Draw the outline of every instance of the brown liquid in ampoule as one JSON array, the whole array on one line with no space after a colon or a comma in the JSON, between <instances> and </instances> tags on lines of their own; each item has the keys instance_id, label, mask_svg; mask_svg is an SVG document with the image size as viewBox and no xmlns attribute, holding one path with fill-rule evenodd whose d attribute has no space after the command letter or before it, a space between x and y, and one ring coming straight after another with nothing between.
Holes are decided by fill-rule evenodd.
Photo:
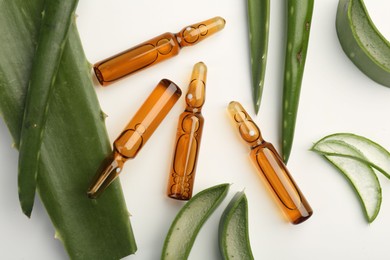
<instances>
[{"instance_id":1,"label":"brown liquid in ampoule","mask_svg":"<svg viewBox=\"0 0 390 260\"><path fill-rule=\"evenodd\" d=\"M200 145L204 122L204 119L201 113L202 107L205 101L205 88L207 71L207 67L202 61L194 65L193 71L188 91L186 97L186 109L180 116L177 129L175 148L171 172L170 171L167 193L169 197L180 200L189 200L192 196Z\"/></svg>"},{"instance_id":2,"label":"brown liquid in ampoule","mask_svg":"<svg viewBox=\"0 0 390 260\"><path fill-rule=\"evenodd\" d=\"M298 224L306 220L311 216L313 212L306 199L294 181L284 163L272 144L265 141L262 137L259 129L241 105L237 102L231 102L228 107L229 113L233 119L235 124L238 128L240 135L247 144L251 147L250 157L256 168L259 172L269 189L274 196L276 201L291 223Z\"/></svg>"},{"instance_id":3,"label":"brown liquid in ampoule","mask_svg":"<svg viewBox=\"0 0 390 260\"><path fill-rule=\"evenodd\" d=\"M223 29L225 25L225 20L219 16L211 19L195 24L186 27L176 34L170 33L165 33L129 49L99 62L94 65L94 70L99 83L104 86L108 85L119 79L167 59L177 55L182 47L194 45L208 37Z\"/></svg>"},{"instance_id":4,"label":"brown liquid in ampoule","mask_svg":"<svg viewBox=\"0 0 390 260\"><path fill-rule=\"evenodd\" d=\"M140 108L132 119L114 142L112 153L103 161L94 180L87 193L90 198L95 198L104 191L121 172L124 164L127 160L135 158L138 153L174 105L181 95L181 91L179 87L169 80L163 79L158 84Z\"/></svg>"}]
</instances>

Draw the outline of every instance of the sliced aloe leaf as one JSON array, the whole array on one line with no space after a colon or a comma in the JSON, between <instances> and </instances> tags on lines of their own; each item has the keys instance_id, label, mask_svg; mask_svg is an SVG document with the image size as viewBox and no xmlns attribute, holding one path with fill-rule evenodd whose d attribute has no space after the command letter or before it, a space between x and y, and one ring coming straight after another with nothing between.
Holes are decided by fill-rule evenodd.
<instances>
[{"instance_id":1,"label":"sliced aloe leaf","mask_svg":"<svg viewBox=\"0 0 390 260\"><path fill-rule=\"evenodd\" d=\"M175 218L171 225L165 240L161 257L162 260L166 260L170 259L174 260L179 259L187 259L194 243L196 237L204 223L220 204L227 194L229 189L230 184L220 184L204 190L198 193L187 202L181 209Z\"/></svg>"},{"instance_id":2,"label":"sliced aloe leaf","mask_svg":"<svg viewBox=\"0 0 390 260\"><path fill-rule=\"evenodd\" d=\"M90 76L90 68L84 54L76 27L72 24L61 60L51 101L42 145L37 186L37 190L55 228L56 232L55 236L62 242L71 259L119 259L135 252L136 248L128 214L119 181L115 182L97 202L87 198L86 191L99 165L111 150L102 114ZM44 0L14 0L12 1L0 1L0 40L2 44L0 51L0 114L9 129L15 143L15 147L19 146L20 136L26 93L38 38Z\"/></svg>"},{"instance_id":3,"label":"sliced aloe leaf","mask_svg":"<svg viewBox=\"0 0 390 260\"><path fill-rule=\"evenodd\" d=\"M340 156L336 153L332 155L324 155L324 157L338 169L349 181L356 192L361 202L367 219L370 223L374 221L378 214L380 209L382 198L381 187L377 177L373 169L368 164L350 157ZM346 144L340 142L336 142L332 144L334 148L342 154L349 154L357 158L364 158L364 155L356 149Z\"/></svg>"},{"instance_id":4,"label":"sliced aloe leaf","mask_svg":"<svg viewBox=\"0 0 390 260\"><path fill-rule=\"evenodd\" d=\"M345 53L352 62L366 75L376 82L385 86L390 87L390 42L381 34L372 21L362 0L340 0L337 11L336 24L337 34L341 45Z\"/></svg>"},{"instance_id":5,"label":"sliced aloe leaf","mask_svg":"<svg viewBox=\"0 0 390 260\"><path fill-rule=\"evenodd\" d=\"M365 137L349 133L337 133L325 137L316 143L312 148L313 151L320 153L324 155L334 155L348 157L361 161L373 167L382 173L388 178L390 178L390 154L387 150L377 143ZM359 151L359 153L350 153L351 150L342 149L343 145L348 146L354 149Z\"/></svg>"},{"instance_id":6,"label":"sliced aloe leaf","mask_svg":"<svg viewBox=\"0 0 390 260\"><path fill-rule=\"evenodd\" d=\"M238 192L233 198L228 205L222 215L220 220L219 227L219 246L221 254L223 257L223 259L248 259L246 260L254 259L250 245L248 223L248 204L246 196L244 192Z\"/></svg>"}]
</instances>

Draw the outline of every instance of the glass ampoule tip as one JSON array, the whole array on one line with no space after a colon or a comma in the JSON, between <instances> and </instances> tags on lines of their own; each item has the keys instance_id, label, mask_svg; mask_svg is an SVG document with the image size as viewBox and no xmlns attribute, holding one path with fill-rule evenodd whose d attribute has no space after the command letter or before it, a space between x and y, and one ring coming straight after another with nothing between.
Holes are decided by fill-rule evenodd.
<instances>
[{"instance_id":1,"label":"glass ampoule tip","mask_svg":"<svg viewBox=\"0 0 390 260\"><path fill-rule=\"evenodd\" d=\"M235 101L231 101L228 106L228 112L231 117L237 122L241 122L245 121L248 117L248 116L245 110L241 104L239 102Z\"/></svg>"},{"instance_id":2,"label":"glass ampoule tip","mask_svg":"<svg viewBox=\"0 0 390 260\"><path fill-rule=\"evenodd\" d=\"M190 46L194 45L198 43L220 31L225 27L226 21L221 17L218 16L195 24L184 27L180 32L176 34L177 39L181 47Z\"/></svg>"},{"instance_id":3,"label":"glass ampoule tip","mask_svg":"<svg viewBox=\"0 0 390 260\"><path fill-rule=\"evenodd\" d=\"M203 62L199 62L194 65L192 72L191 79L186 97L187 109L191 110L196 109L201 109L205 101L205 93L207 73L207 67Z\"/></svg>"},{"instance_id":4,"label":"glass ampoule tip","mask_svg":"<svg viewBox=\"0 0 390 260\"><path fill-rule=\"evenodd\" d=\"M212 18L211 20L217 31L221 30L225 27L226 23L226 20L223 18L219 16Z\"/></svg>"},{"instance_id":5,"label":"glass ampoule tip","mask_svg":"<svg viewBox=\"0 0 390 260\"><path fill-rule=\"evenodd\" d=\"M240 103L236 101L231 101L228 106L228 112L234 123L235 127L237 127L239 134L243 140L253 148L260 144L264 141L261 135L261 133L258 127Z\"/></svg>"},{"instance_id":6,"label":"glass ampoule tip","mask_svg":"<svg viewBox=\"0 0 390 260\"><path fill-rule=\"evenodd\" d=\"M224 28L226 24L226 20L223 18L219 16L217 16L215 17L200 23L198 27L200 30L202 36L210 36L220 31Z\"/></svg>"},{"instance_id":7,"label":"glass ampoule tip","mask_svg":"<svg viewBox=\"0 0 390 260\"><path fill-rule=\"evenodd\" d=\"M200 61L195 64L192 71L191 81L194 80L200 80L204 82L206 82L207 71L207 67L204 62Z\"/></svg>"},{"instance_id":8,"label":"glass ampoule tip","mask_svg":"<svg viewBox=\"0 0 390 260\"><path fill-rule=\"evenodd\" d=\"M87 196L92 199L96 199L99 195L103 193L106 188L117 178L122 170L123 163L120 156L118 157L113 153L105 159L101 165L94 180L93 181L87 192Z\"/></svg>"}]
</instances>

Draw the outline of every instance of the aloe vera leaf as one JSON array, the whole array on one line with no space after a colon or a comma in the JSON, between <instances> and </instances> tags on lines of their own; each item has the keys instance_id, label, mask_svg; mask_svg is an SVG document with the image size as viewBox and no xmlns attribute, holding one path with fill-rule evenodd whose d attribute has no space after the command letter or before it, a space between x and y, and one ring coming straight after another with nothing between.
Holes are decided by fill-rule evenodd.
<instances>
[{"instance_id":1,"label":"aloe vera leaf","mask_svg":"<svg viewBox=\"0 0 390 260\"><path fill-rule=\"evenodd\" d=\"M385 86L390 87L390 43L379 31L371 19L363 0L339 0L336 18L336 29L340 44L343 50L350 60L366 75L376 82Z\"/></svg>"},{"instance_id":2,"label":"aloe vera leaf","mask_svg":"<svg viewBox=\"0 0 390 260\"><path fill-rule=\"evenodd\" d=\"M270 5L270 0L247 0L248 10L248 21L249 29L250 49L251 57L252 91L254 105L256 114L258 113L260 107L264 83L268 49Z\"/></svg>"},{"instance_id":3,"label":"aloe vera leaf","mask_svg":"<svg viewBox=\"0 0 390 260\"><path fill-rule=\"evenodd\" d=\"M359 198L365 213L367 219L369 223L373 222L377 216L379 212L382 200L382 195L380 183L373 169L367 164L361 161L348 157L339 156L336 154L334 155L324 155L324 157L338 169L348 180L351 184ZM339 143L334 145L339 147L336 149L344 154L350 154L358 158L363 158L364 156L360 151L349 145Z\"/></svg>"},{"instance_id":4,"label":"aloe vera leaf","mask_svg":"<svg viewBox=\"0 0 390 260\"><path fill-rule=\"evenodd\" d=\"M355 134L347 133L337 133L326 136L313 145L312 150L323 155L334 155L352 158L360 161L367 164L372 167L384 174L388 178L390 178L390 153L383 147L377 143L367 138ZM348 150L342 149L338 149L343 146L348 146L360 152L359 154L353 153L348 153Z\"/></svg>"},{"instance_id":5,"label":"aloe vera leaf","mask_svg":"<svg viewBox=\"0 0 390 260\"><path fill-rule=\"evenodd\" d=\"M287 3L287 36L286 43L285 64L283 86L282 122L282 129L281 133L282 141L282 153L283 161L287 164L290 154L292 149L296 123L299 107L299 102L307 54L309 46L310 31L314 6L314 0L290 0L285 2Z\"/></svg>"},{"instance_id":6,"label":"aloe vera leaf","mask_svg":"<svg viewBox=\"0 0 390 260\"><path fill-rule=\"evenodd\" d=\"M15 143L15 147L19 147L20 132L24 107L25 92L28 82L40 26L41 14L43 7L44 0L26 1L17 0L19 1L0 1L0 40L2 43L0 50L0 114L7 125Z\"/></svg>"},{"instance_id":7,"label":"aloe vera leaf","mask_svg":"<svg viewBox=\"0 0 390 260\"><path fill-rule=\"evenodd\" d=\"M245 194L242 190L242 192L237 192L228 205L225 209L220 219L218 235L219 245L220 252L224 259L247 259L249 260L254 259L251 248L250 243L249 237L248 218L248 202Z\"/></svg>"},{"instance_id":8,"label":"aloe vera leaf","mask_svg":"<svg viewBox=\"0 0 390 260\"><path fill-rule=\"evenodd\" d=\"M229 190L230 184L225 183L210 187L198 193L187 202L180 210L173 221L167 234L164 243L161 258L161 260L167 260L188 259L191 249L200 230L210 216L221 203L226 196Z\"/></svg>"},{"instance_id":9,"label":"aloe vera leaf","mask_svg":"<svg viewBox=\"0 0 390 260\"><path fill-rule=\"evenodd\" d=\"M74 11L77 6L78 0L53 0L45 2L41 23L40 32L30 76L30 80L27 92L19 148L19 165L18 184L19 200L23 211L29 218L33 207L41 146L49 107L49 102L52 91L64 48L66 43L70 26L74 17Z\"/></svg>"},{"instance_id":10,"label":"aloe vera leaf","mask_svg":"<svg viewBox=\"0 0 390 260\"><path fill-rule=\"evenodd\" d=\"M71 259L119 259L135 252L136 246L128 214L119 181L115 181L97 201L86 198L86 190L101 161L111 151L102 115L90 76L90 68L83 52L76 28L72 26L62 58L56 81L55 90L52 95L44 139L43 138L37 185L37 190L56 230L56 236L63 244ZM43 1L39 0L29 1L16 0L12 1L0 1L0 39L3 43L0 52L0 112L11 133L17 148L19 142L25 96L39 30Z\"/></svg>"}]
</instances>

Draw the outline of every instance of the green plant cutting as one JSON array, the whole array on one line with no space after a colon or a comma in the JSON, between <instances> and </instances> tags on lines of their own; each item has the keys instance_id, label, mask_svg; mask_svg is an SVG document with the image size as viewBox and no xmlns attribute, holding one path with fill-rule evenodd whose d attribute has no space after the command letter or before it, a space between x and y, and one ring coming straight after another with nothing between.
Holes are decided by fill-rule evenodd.
<instances>
[{"instance_id":1,"label":"green plant cutting","mask_svg":"<svg viewBox=\"0 0 390 260\"><path fill-rule=\"evenodd\" d=\"M390 87L390 42L381 34L372 21L362 0L340 0L338 6L336 20L336 27L339 40L343 50L350 60L366 75L376 82L385 86Z\"/></svg>"},{"instance_id":2,"label":"green plant cutting","mask_svg":"<svg viewBox=\"0 0 390 260\"><path fill-rule=\"evenodd\" d=\"M21 131L21 137L19 145L19 172L18 176L19 194L19 198L22 209L25 214L30 217L34 201L40 156L40 150L44 132L52 89L55 84L55 78L60 65L61 57L67 41L69 29L74 19L74 14L78 1L74 0L70 1L53 0L51 1L46 1L43 10L40 31L29 82L26 95L24 113Z\"/></svg>"},{"instance_id":3,"label":"green plant cutting","mask_svg":"<svg viewBox=\"0 0 390 260\"><path fill-rule=\"evenodd\" d=\"M282 110L282 156L285 163L288 161L292 148L296 122L297 115L302 82L304 71L305 63L307 55L312 17L314 5L314 0L287 0L287 31L286 50L284 76Z\"/></svg>"},{"instance_id":4,"label":"green plant cutting","mask_svg":"<svg viewBox=\"0 0 390 260\"><path fill-rule=\"evenodd\" d=\"M247 3L248 15L249 35L251 59L252 90L253 100L256 115L259 110L263 91L266 68L268 48L270 11L270 0L248 0Z\"/></svg>"},{"instance_id":5,"label":"green plant cutting","mask_svg":"<svg viewBox=\"0 0 390 260\"><path fill-rule=\"evenodd\" d=\"M384 147L373 141L362 136L348 133L338 133L324 137L313 145L312 150L322 155L340 171L350 182L362 204L367 219L370 223L374 221L378 214L380 209L382 198L381 186L374 170L377 170L389 178L390 162L390 153Z\"/></svg>"},{"instance_id":6,"label":"green plant cutting","mask_svg":"<svg viewBox=\"0 0 390 260\"><path fill-rule=\"evenodd\" d=\"M313 146L312 150L322 154L323 155L334 155L352 158L352 159L361 161L365 163L379 171L385 176L390 179L390 154L384 147L377 143L369 139L359 135L348 133L338 133L336 134L328 135L319 141ZM352 155L345 150L339 150L334 147L338 144L352 146L354 149L359 151L359 154L353 153Z\"/></svg>"},{"instance_id":7,"label":"green plant cutting","mask_svg":"<svg viewBox=\"0 0 390 260\"><path fill-rule=\"evenodd\" d=\"M45 1L41 0L24 1L20 0L12 1L0 1L0 40L2 44L0 51L0 113L12 136L16 148L20 148L21 132L28 85L31 80L30 75L35 66L44 66L35 70L40 71L48 66L55 67L59 53L46 54L50 64L37 64L35 58L37 45L52 47L50 41L63 42L64 33L68 35L63 43L63 49L57 73L53 71L55 75L49 101L50 108L43 117L47 117L44 136L39 150L40 156L38 168L37 191L55 229L55 237L61 241L68 254L70 259L119 259L136 252L136 246L128 214L119 181L115 182L98 201L89 200L84 192L96 172L96 168L110 151L110 147L104 123L104 117L99 105L90 75L90 67L85 57L73 18L67 17L72 21L68 34L64 26L61 35L41 36L53 27L43 28L42 12L49 21L57 20L45 5ZM38 108L42 105L41 101L30 100L31 104L39 102ZM54 75L43 75L51 78ZM39 77L37 72L33 77ZM52 84L50 80L44 82Z\"/></svg>"},{"instance_id":8,"label":"green plant cutting","mask_svg":"<svg viewBox=\"0 0 390 260\"><path fill-rule=\"evenodd\" d=\"M245 260L249 260L254 259L251 248L250 244L248 222L248 202L245 194L242 190L242 192L237 192L228 205L225 209L221 217L219 225L219 246L221 254L225 260L232 259L230 260L238 259Z\"/></svg>"},{"instance_id":9,"label":"green plant cutting","mask_svg":"<svg viewBox=\"0 0 390 260\"><path fill-rule=\"evenodd\" d=\"M206 189L198 193L193 197L180 209L172 223L166 236L162 252L161 259L168 260L178 260L187 259L197 236L202 226L224 199L228 192L230 184L221 184ZM248 219L248 203L244 192L238 192L232 199L224 211L220 219L218 236L220 252L223 259L254 259L252 253L249 240Z\"/></svg>"},{"instance_id":10,"label":"green plant cutting","mask_svg":"<svg viewBox=\"0 0 390 260\"><path fill-rule=\"evenodd\" d=\"M187 259L189 255L198 233L203 225L210 216L221 203L227 194L230 186L229 184L221 184L206 189L198 193L193 197L184 205L176 216L171 225L165 240L161 257L162 260L178 260Z\"/></svg>"},{"instance_id":11,"label":"green plant cutting","mask_svg":"<svg viewBox=\"0 0 390 260\"><path fill-rule=\"evenodd\" d=\"M314 5L314 0L286 0L287 27L286 48L284 71L282 113L282 127L281 131L282 147L282 156L285 163L287 163L291 152L293 141L298 108L301 88L308 48L312 16ZM269 23L270 4L269 0L248 0L248 16L251 62L252 85L253 103L257 114L260 106L263 89L266 68L268 45Z\"/></svg>"}]
</instances>

